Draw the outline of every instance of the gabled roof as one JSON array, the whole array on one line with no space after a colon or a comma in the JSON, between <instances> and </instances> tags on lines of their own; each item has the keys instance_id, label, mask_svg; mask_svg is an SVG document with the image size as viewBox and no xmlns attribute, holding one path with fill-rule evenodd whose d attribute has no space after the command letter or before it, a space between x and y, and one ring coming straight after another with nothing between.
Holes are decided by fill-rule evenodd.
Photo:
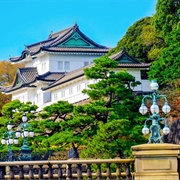
<instances>
[{"instance_id":1,"label":"gabled roof","mask_svg":"<svg viewBox=\"0 0 180 180\"><path fill-rule=\"evenodd\" d=\"M54 81L64 76L65 73L59 72L48 72L42 75L39 75L37 71L37 68L33 67L28 67L24 68L19 68L16 74L16 77L14 82L12 86L4 87L1 88L2 91L6 93L8 93L24 87L36 87L32 84L35 83L36 81L40 81L52 83Z\"/></svg>"},{"instance_id":2,"label":"gabled roof","mask_svg":"<svg viewBox=\"0 0 180 180\"><path fill-rule=\"evenodd\" d=\"M47 86L48 87L43 87L42 90L45 90L50 89L56 86L58 86L62 84L77 78L83 76L84 74L84 68L90 67L94 64L90 64L90 65L77 69L66 74L61 78L56 81L55 81Z\"/></svg>"},{"instance_id":3,"label":"gabled roof","mask_svg":"<svg viewBox=\"0 0 180 180\"><path fill-rule=\"evenodd\" d=\"M143 63L139 61L131 56L124 50L123 50L119 52L108 57L114 60L118 61L118 67L127 68L149 68L151 64L149 63Z\"/></svg>"},{"instance_id":4,"label":"gabled roof","mask_svg":"<svg viewBox=\"0 0 180 180\"><path fill-rule=\"evenodd\" d=\"M73 26L68 28L61 31L55 33L51 33L47 39L30 45L27 45L19 57L11 57L10 60L12 62L17 62L23 60L26 56L30 55L31 56L35 55L42 51L53 52L69 52L96 53L100 53L103 55L107 53L110 49L110 48L98 44L89 38L83 33L80 30L77 24Z\"/></svg>"}]
</instances>

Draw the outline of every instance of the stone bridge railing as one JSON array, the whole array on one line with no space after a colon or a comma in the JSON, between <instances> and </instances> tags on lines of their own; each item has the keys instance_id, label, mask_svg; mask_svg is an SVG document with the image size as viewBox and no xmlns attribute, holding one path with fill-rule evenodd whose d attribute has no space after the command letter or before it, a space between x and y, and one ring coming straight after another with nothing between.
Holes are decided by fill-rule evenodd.
<instances>
[{"instance_id":1,"label":"stone bridge railing","mask_svg":"<svg viewBox=\"0 0 180 180\"><path fill-rule=\"evenodd\" d=\"M107 159L109 160L103 159L99 159L95 160L68 160L62 161L58 160L54 161L24 161L4 162L0 162L0 180L16 180L14 179L23 180L37 180L35 179L42 180L73 180L77 179L78 180L86 179L88 180L95 179L102 180L100 179L112 180L114 179L119 180L124 179L129 180L133 180L134 170L134 159Z\"/></svg>"}]
</instances>

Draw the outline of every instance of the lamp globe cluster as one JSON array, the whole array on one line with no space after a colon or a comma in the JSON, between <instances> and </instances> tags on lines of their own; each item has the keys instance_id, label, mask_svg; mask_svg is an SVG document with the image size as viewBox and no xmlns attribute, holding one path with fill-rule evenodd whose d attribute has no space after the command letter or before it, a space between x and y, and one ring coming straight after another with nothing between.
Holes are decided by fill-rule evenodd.
<instances>
[{"instance_id":1,"label":"lamp globe cluster","mask_svg":"<svg viewBox=\"0 0 180 180\"><path fill-rule=\"evenodd\" d=\"M2 138L1 142L3 145L8 144L6 145L18 144L18 137L16 136L14 136L14 132L12 131L12 127L13 127L10 121L7 126L8 131L4 133Z\"/></svg>"},{"instance_id":2,"label":"lamp globe cluster","mask_svg":"<svg viewBox=\"0 0 180 180\"><path fill-rule=\"evenodd\" d=\"M157 127L159 128L158 120L159 121L163 120L165 123L165 125L163 129L163 132L166 136L170 131L170 130L165 119L160 117L158 114L160 110L158 105L157 104L157 99L162 98L163 98L165 102L162 108L163 113L165 114L169 113L171 109L168 103L167 99L165 95L161 95L157 94L157 89L158 91L159 86L156 80L154 80L150 83L150 87L153 93L150 95L144 95L143 100L142 98L142 103L139 109L139 112L143 115L145 115L148 111L148 109L145 104L145 99L151 99L152 103L151 107L150 105L150 110L151 116L145 122L145 124L142 130L142 133L146 135L147 134L149 133L150 130L153 131L152 130L152 127L149 131L149 129L146 124L147 121L151 120L152 122L152 123L151 127L156 126ZM151 138L153 138L153 132L152 132L151 132Z\"/></svg>"},{"instance_id":3,"label":"lamp globe cluster","mask_svg":"<svg viewBox=\"0 0 180 180\"><path fill-rule=\"evenodd\" d=\"M26 138L29 136L29 137L33 137L34 135L34 131L33 133L32 127L27 121L27 117L25 113L24 113L22 117L22 123L17 127L17 131L12 131L12 125L10 121L7 126L7 130L3 135L1 142L3 145L7 144L8 146L8 161L13 161L14 159L13 153L12 150L12 144L18 144L18 138L22 137L23 139L23 144L21 148L21 155L19 159L22 160L31 160L31 151L29 147L28 146Z\"/></svg>"},{"instance_id":4,"label":"lamp globe cluster","mask_svg":"<svg viewBox=\"0 0 180 180\"><path fill-rule=\"evenodd\" d=\"M25 137L29 137L27 136L33 137L34 135L34 131L33 133L32 128L29 132L27 129L28 126L26 125L27 123L27 118L26 114L23 114L22 119L23 125L21 126L22 130L23 131L17 130L16 133L17 138L21 137L22 135L23 139Z\"/></svg>"}]
</instances>

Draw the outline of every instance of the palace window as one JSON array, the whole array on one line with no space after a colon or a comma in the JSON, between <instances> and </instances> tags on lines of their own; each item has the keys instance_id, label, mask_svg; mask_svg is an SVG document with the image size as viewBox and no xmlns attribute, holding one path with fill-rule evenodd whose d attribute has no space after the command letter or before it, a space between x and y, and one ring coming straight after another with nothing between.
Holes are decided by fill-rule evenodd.
<instances>
[{"instance_id":1,"label":"palace window","mask_svg":"<svg viewBox=\"0 0 180 180\"><path fill-rule=\"evenodd\" d=\"M46 62L42 63L42 72L45 72L46 70Z\"/></svg>"},{"instance_id":2,"label":"palace window","mask_svg":"<svg viewBox=\"0 0 180 180\"><path fill-rule=\"evenodd\" d=\"M42 99L42 93L38 93L37 96L37 102L38 104L41 103Z\"/></svg>"},{"instance_id":3,"label":"palace window","mask_svg":"<svg viewBox=\"0 0 180 180\"><path fill-rule=\"evenodd\" d=\"M46 93L42 93L43 97L43 102L46 103L51 101L51 92L44 92Z\"/></svg>"},{"instance_id":4,"label":"palace window","mask_svg":"<svg viewBox=\"0 0 180 180\"><path fill-rule=\"evenodd\" d=\"M64 98L65 96L65 91L62 91L61 94L61 98Z\"/></svg>"},{"instance_id":5,"label":"palace window","mask_svg":"<svg viewBox=\"0 0 180 180\"><path fill-rule=\"evenodd\" d=\"M139 71L141 72L141 79L143 80L147 80L148 78L148 71L150 70L143 70Z\"/></svg>"},{"instance_id":6,"label":"palace window","mask_svg":"<svg viewBox=\"0 0 180 180\"><path fill-rule=\"evenodd\" d=\"M64 70L69 70L70 68L70 62L69 61L65 61L64 68Z\"/></svg>"},{"instance_id":7,"label":"palace window","mask_svg":"<svg viewBox=\"0 0 180 180\"><path fill-rule=\"evenodd\" d=\"M77 92L80 92L81 90L81 85L77 85Z\"/></svg>"},{"instance_id":8,"label":"palace window","mask_svg":"<svg viewBox=\"0 0 180 180\"><path fill-rule=\"evenodd\" d=\"M90 65L89 64L89 62L84 62L84 66Z\"/></svg>"},{"instance_id":9,"label":"palace window","mask_svg":"<svg viewBox=\"0 0 180 180\"><path fill-rule=\"evenodd\" d=\"M58 61L58 70L63 70L63 62L62 61Z\"/></svg>"},{"instance_id":10,"label":"palace window","mask_svg":"<svg viewBox=\"0 0 180 180\"><path fill-rule=\"evenodd\" d=\"M55 102L58 98L58 94L56 92L54 95L54 100Z\"/></svg>"},{"instance_id":11,"label":"palace window","mask_svg":"<svg viewBox=\"0 0 180 180\"><path fill-rule=\"evenodd\" d=\"M69 91L69 95L72 95L73 93L73 88L70 88Z\"/></svg>"}]
</instances>

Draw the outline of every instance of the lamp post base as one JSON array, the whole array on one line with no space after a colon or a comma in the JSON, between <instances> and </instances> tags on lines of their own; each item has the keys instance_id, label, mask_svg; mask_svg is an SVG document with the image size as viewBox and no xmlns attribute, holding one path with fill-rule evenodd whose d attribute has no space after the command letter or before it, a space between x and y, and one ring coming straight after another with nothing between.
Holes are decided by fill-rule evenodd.
<instances>
[{"instance_id":1,"label":"lamp post base","mask_svg":"<svg viewBox=\"0 0 180 180\"><path fill-rule=\"evenodd\" d=\"M31 149L30 151L29 147L22 147L21 149L21 153L19 157L19 160L22 161L31 161L32 160L31 153Z\"/></svg>"},{"instance_id":2,"label":"lamp post base","mask_svg":"<svg viewBox=\"0 0 180 180\"><path fill-rule=\"evenodd\" d=\"M14 161L14 156L12 150L9 150L8 153L8 161Z\"/></svg>"}]
</instances>

